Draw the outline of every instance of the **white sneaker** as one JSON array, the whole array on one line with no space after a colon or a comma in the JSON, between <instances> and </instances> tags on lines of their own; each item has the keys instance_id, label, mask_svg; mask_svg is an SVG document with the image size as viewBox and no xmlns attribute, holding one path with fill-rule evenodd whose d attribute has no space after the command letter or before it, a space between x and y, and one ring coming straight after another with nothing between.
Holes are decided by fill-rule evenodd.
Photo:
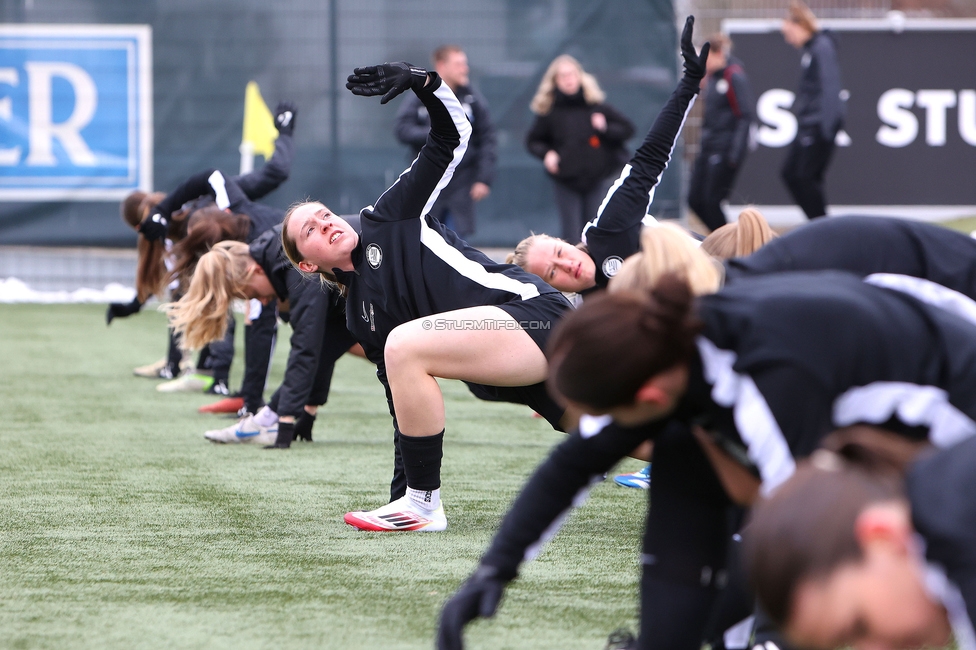
<instances>
[{"instance_id":1,"label":"white sneaker","mask_svg":"<svg viewBox=\"0 0 976 650\"><path fill-rule=\"evenodd\" d=\"M442 503L435 511L427 511L418 508L405 496L384 506L370 512L360 511L346 513L343 519L346 523L360 530L382 532L399 531L437 532L445 530L447 526L446 518Z\"/></svg>"},{"instance_id":2,"label":"white sneaker","mask_svg":"<svg viewBox=\"0 0 976 650\"><path fill-rule=\"evenodd\" d=\"M165 357L156 362L135 368L132 372L135 376L158 379L158 378L173 379L168 367L168 362Z\"/></svg>"},{"instance_id":3,"label":"white sneaker","mask_svg":"<svg viewBox=\"0 0 976 650\"><path fill-rule=\"evenodd\" d=\"M206 439L216 443L247 443L265 445L275 444L277 437L278 428L277 423L268 427L262 427L255 422L253 415L248 415L236 423L226 428L208 431L203 434Z\"/></svg>"},{"instance_id":4,"label":"white sneaker","mask_svg":"<svg viewBox=\"0 0 976 650\"><path fill-rule=\"evenodd\" d=\"M154 363L138 367L133 370L134 376L157 379L173 379L174 376L171 370L167 359L164 358ZM195 368L193 363L188 355L184 355L179 365L181 372L194 372Z\"/></svg>"}]
</instances>

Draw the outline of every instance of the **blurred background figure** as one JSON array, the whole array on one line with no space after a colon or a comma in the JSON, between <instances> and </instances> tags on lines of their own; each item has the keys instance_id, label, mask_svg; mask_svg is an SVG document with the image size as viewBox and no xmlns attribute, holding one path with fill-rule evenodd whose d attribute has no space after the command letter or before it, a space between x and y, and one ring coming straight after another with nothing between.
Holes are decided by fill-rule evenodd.
<instances>
[{"instance_id":1,"label":"blurred background figure","mask_svg":"<svg viewBox=\"0 0 976 650\"><path fill-rule=\"evenodd\" d=\"M487 103L483 96L470 86L467 56L458 45L442 45L432 52L433 68L459 99L473 129L468 148L449 185L442 192L430 213L464 239L476 231L475 204L489 196L496 169L497 149L495 129L491 121ZM395 122L395 135L401 142L411 147L414 157L425 144L430 128L430 119L427 110L415 95L409 93L399 108Z\"/></svg>"},{"instance_id":2,"label":"blurred background figure","mask_svg":"<svg viewBox=\"0 0 976 650\"><path fill-rule=\"evenodd\" d=\"M604 101L606 96L593 76L585 72L579 62L570 55L559 55L548 67L529 106L536 118L526 140L528 152L543 160L546 171L554 181L555 197L560 217L562 239L572 244L579 243L583 225L595 215L600 202L608 189L607 180L622 168L629 157L623 143L634 134L634 126L626 117Z\"/></svg>"},{"instance_id":3,"label":"blurred background figure","mask_svg":"<svg viewBox=\"0 0 976 650\"><path fill-rule=\"evenodd\" d=\"M788 17L783 21L782 30L785 41L802 52L800 80L791 111L797 116L798 130L780 173L792 197L809 219L826 216L826 201L824 189L824 176L834 150L836 136L843 127L845 106L842 96L841 76L833 34L819 28L817 20L811 10L800 0L791 0Z\"/></svg>"},{"instance_id":4,"label":"blurred background figure","mask_svg":"<svg viewBox=\"0 0 976 650\"><path fill-rule=\"evenodd\" d=\"M704 97L704 113L700 152L694 163L689 189L688 205L712 232L726 224L726 218L721 204L729 195L749 149L750 130L756 119L754 94L741 63L731 56L732 42L726 34L716 33L707 38L711 46L706 66Z\"/></svg>"}]
</instances>

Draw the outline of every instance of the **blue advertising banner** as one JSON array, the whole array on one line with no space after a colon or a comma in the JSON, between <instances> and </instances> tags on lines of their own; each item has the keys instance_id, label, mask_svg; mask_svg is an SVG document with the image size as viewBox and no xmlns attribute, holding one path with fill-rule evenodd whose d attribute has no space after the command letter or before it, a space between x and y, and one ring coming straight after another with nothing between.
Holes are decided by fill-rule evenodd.
<instances>
[{"instance_id":1,"label":"blue advertising banner","mask_svg":"<svg viewBox=\"0 0 976 650\"><path fill-rule=\"evenodd\" d=\"M0 25L0 201L117 200L137 189L150 190L152 186L153 133L151 27L143 25Z\"/></svg>"}]
</instances>

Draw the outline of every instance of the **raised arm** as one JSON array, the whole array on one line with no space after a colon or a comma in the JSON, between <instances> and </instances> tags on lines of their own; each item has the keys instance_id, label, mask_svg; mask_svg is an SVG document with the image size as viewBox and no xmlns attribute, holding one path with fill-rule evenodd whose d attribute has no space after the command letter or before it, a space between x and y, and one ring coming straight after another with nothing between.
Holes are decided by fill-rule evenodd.
<instances>
[{"instance_id":1,"label":"raised arm","mask_svg":"<svg viewBox=\"0 0 976 650\"><path fill-rule=\"evenodd\" d=\"M622 428L604 418L583 418L578 430L556 448L531 477L505 517L489 548L471 577L445 605L442 613L437 642L438 650L459 650L463 647L462 638L463 627L476 617L493 617L507 584L516 577L521 563L537 556L545 543L555 535L572 508L581 505L587 495L589 485L602 479L603 475L624 456L657 431L664 423L629 429Z\"/></svg>"},{"instance_id":2,"label":"raised arm","mask_svg":"<svg viewBox=\"0 0 976 650\"><path fill-rule=\"evenodd\" d=\"M290 429L280 426L286 422L279 421L279 435L274 447L279 448L290 446L292 440L294 423L302 413L313 388L327 326L328 311L337 307L331 290L323 290L319 283L303 278L298 271L288 273L291 310L289 321L293 331L290 341L290 350L284 375L279 391L277 412L280 418L293 418Z\"/></svg>"},{"instance_id":3,"label":"raised arm","mask_svg":"<svg viewBox=\"0 0 976 650\"><path fill-rule=\"evenodd\" d=\"M275 150L271 157L261 168L247 174L231 177L240 187L249 200L255 201L270 193L289 178L295 147L293 136L297 107L289 102L280 102L275 111L274 122L279 134L275 142Z\"/></svg>"},{"instance_id":4,"label":"raised arm","mask_svg":"<svg viewBox=\"0 0 976 650\"><path fill-rule=\"evenodd\" d=\"M447 85L442 83L437 74L403 63L357 68L346 85L354 94L369 96L384 94L382 103L411 88L427 109L431 120L431 128L424 146L410 167L402 173L395 183L380 196L375 205L363 209L364 216L375 221L394 221L420 218L427 214L441 192L451 180L455 169L465 153L472 129L460 103Z\"/></svg>"},{"instance_id":5,"label":"raised arm","mask_svg":"<svg viewBox=\"0 0 976 650\"><path fill-rule=\"evenodd\" d=\"M210 168L191 176L163 199L139 226L139 231L150 241L160 240L166 237L168 225L172 214L180 209L183 204L203 196L209 196L215 199L218 206L222 209L229 207L230 201L227 196L226 185L223 175L218 170Z\"/></svg>"},{"instance_id":6,"label":"raised arm","mask_svg":"<svg viewBox=\"0 0 976 650\"><path fill-rule=\"evenodd\" d=\"M699 91L699 84L705 73L705 62L708 56L709 44L703 46L700 53L696 53L692 41L694 18L688 16L681 38L681 51L684 62L684 74L677 87L655 120L644 141L611 189L601 205L596 217L584 227L582 240L588 244L595 231L602 230L613 233L629 230L634 230L634 249L612 253L624 257L637 252L637 241L640 225L653 199L654 192L668 164L680 131Z\"/></svg>"}]
</instances>

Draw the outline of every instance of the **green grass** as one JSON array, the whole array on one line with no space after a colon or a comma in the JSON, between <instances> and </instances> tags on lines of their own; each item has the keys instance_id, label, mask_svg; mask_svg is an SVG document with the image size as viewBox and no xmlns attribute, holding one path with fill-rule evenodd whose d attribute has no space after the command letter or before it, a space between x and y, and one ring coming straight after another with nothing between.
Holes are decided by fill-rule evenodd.
<instances>
[{"instance_id":1,"label":"green grass","mask_svg":"<svg viewBox=\"0 0 976 650\"><path fill-rule=\"evenodd\" d=\"M562 437L522 406L477 402L457 382L443 382L448 418L442 489L450 527L439 534L377 534L356 532L341 521L345 510L377 507L386 501L392 465L391 422L371 365L347 356L339 362L329 403L319 413L313 444L299 444L287 452L207 444L201 433L231 421L195 411L213 398L202 395L160 395L154 381L132 377L131 368L160 358L165 342L163 315L150 312L105 327L102 305L0 305L0 408L4 420L0 442L0 648L431 648L439 607L473 569L505 510L530 472ZM613 628L636 625L637 557L645 500L642 494L606 483L597 488L539 560L529 564L508 591L497 618L471 626L467 637L470 648L532 648L599 649ZM280 381L288 343L283 339L276 354L271 385ZM236 357L233 380L239 384L241 354ZM640 464L629 460L622 468L630 472Z\"/></svg>"}]
</instances>

